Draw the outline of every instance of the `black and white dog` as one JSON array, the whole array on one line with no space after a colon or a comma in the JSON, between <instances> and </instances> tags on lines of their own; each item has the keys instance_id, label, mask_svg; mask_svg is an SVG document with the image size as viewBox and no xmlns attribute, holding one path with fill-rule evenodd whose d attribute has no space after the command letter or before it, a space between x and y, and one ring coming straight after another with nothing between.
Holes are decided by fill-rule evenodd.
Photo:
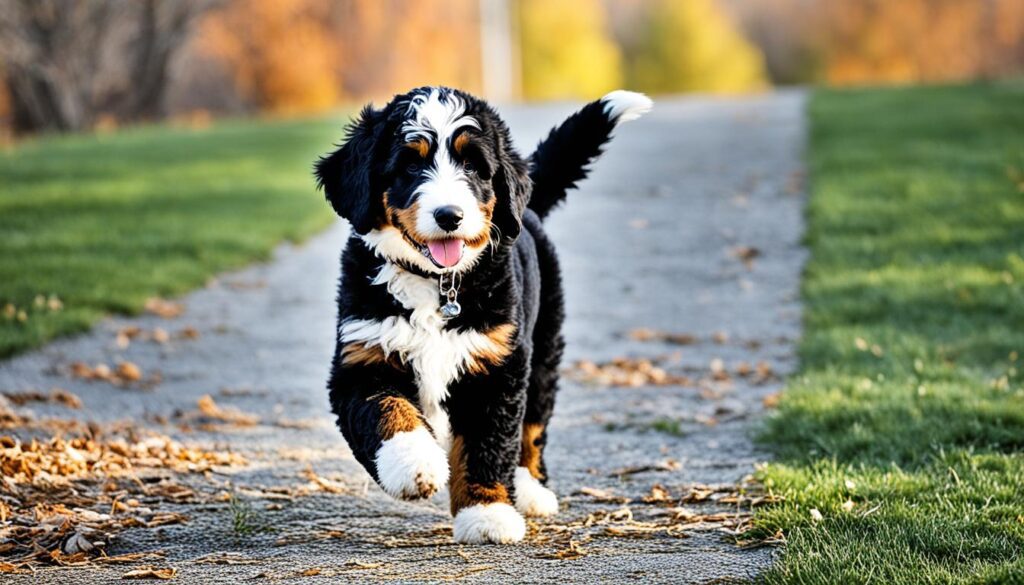
<instances>
[{"instance_id":1,"label":"black and white dog","mask_svg":"<svg viewBox=\"0 0 1024 585\"><path fill-rule=\"evenodd\" d=\"M457 542L519 542L525 535L524 515L547 516L559 510L556 495L544 486L548 475L544 462L545 429L552 412L562 351L563 296L555 248L542 229L542 220L588 172L587 165L599 155L617 124L640 117L653 103L641 94L619 90L585 106L552 131L527 162L513 148L506 125L487 103L463 92L443 87L424 87L396 97L383 110L367 106L349 130L345 145L316 163L315 173L332 206L354 228L343 254L336 349L329 385L331 403L340 428L357 459L389 495L405 499L428 498L447 483Z\"/></svg>"}]
</instances>

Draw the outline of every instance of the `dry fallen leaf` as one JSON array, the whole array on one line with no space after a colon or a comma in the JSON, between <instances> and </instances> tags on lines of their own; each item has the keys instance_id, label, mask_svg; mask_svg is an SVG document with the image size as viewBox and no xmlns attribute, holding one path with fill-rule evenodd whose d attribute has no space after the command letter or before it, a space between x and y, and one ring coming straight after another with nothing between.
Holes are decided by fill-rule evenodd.
<instances>
[{"instance_id":1,"label":"dry fallen leaf","mask_svg":"<svg viewBox=\"0 0 1024 585\"><path fill-rule=\"evenodd\" d=\"M146 300L144 307L146 311L150 313L166 319L176 318L184 312L184 307L182 304L155 297Z\"/></svg>"},{"instance_id":2,"label":"dry fallen leaf","mask_svg":"<svg viewBox=\"0 0 1024 585\"><path fill-rule=\"evenodd\" d=\"M177 573L177 569L173 567L164 567L160 568L149 566L131 570L125 573L120 577L123 579L148 579L169 580L174 578Z\"/></svg>"},{"instance_id":3,"label":"dry fallen leaf","mask_svg":"<svg viewBox=\"0 0 1024 585\"><path fill-rule=\"evenodd\" d=\"M617 495L610 491L597 488L585 487L581 487L576 493L590 497L599 502L624 503L629 502L629 498L624 496Z\"/></svg>"},{"instance_id":4,"label":"dry fallen leaf","mask_svg":"<svg viewBox=\"0 0 1024 585\"><path fill-rule=\"evenodd\" d=\"M772 409L777 408L780 402L781 398L781 392L773 392L763 397L762 402L763 406L768 409Z\"/></svg>"},{"instance_id":5,"label":"dry fallen leaf","mask_svg":"<svg viewBox=\"0 0 1024 585\"><path fill-rule=\"evenodd\" d=\"M637 328L629 331L629 337L636 341L659 341L679 345L691 345L697 343L698 339L693 335L682 333L673 333L655 330L648 328Z\"/></svg>"},{"instance_id":6,"label":"dry fallen leaf","mask_svg":"<svg viewBox=\"0 0 1024 585\"><path fill-rule=\"evenodd\" d=\"M45 393L37 391L32 391L8 393L3 393L3 396L13 404L17 406L22 406L31 402L38 402L60 404L69 408L76 409L81 408L82 403L79 397L61 388L52 388L49 393Z\"/></svg>"},{"instance_id":7,"label":"dry fallen leaf","mask_svg":"<svg viewBox=\"0 0 1024 585\"><path fill-rule=\"evenodd\" d=\"M140 380L142 377L142 373L139 367L135 364L131 362L122 362L117 365L116 372L117 376L124 380L132 382Z\"/></svg>"},{"instance_id":8,"label":"dry fallen leaf","mask_svg":"<svg viewBox=\"0 0 1024 585\"><path fill-rule=\"evenodd\" d=\"M761 256L762 254L758 248L751 246L738 246L731 249L731 254L742 262L749 271L753 268L753 260Z\"/></svg>"},{"instance_id":9,"label":"dry fallen leaf","mask_svg":"<svg viewBox=\"0 0 1024 585\"><path fill-rule=\"evenodd\" d=\"M198 411L184 414L181 418L186 421L200 424L223 423L240 426L250 426L258 424L260 420L258 416L245 413L233 408L221 408L210 395L204 395L197 402Z\"/></svg>"},{"instance_id":10,"label":"dry fallen leaf","mask_svg":"<svg viewBox=\"0 0 1024 585\"><path fill-rule=\"evenodd\" d=\"M567 376L581 382L609 386L638 388L646 385L659 386L677 385L681 386L692 385L693 381L688 377L671 373L659 365L663 360L659 358L630 358L620 357L603 364L597 364L588 360L581 360L576 362L569 368L565 372Z\"/></svg>"}]
</instances>

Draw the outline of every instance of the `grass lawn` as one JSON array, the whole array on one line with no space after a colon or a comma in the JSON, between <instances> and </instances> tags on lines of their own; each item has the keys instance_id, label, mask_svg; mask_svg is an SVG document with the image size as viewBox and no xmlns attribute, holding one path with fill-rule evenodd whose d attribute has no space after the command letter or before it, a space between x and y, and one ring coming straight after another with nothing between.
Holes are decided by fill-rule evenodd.
<instances>
[{"instance_id":1,"label":"grass lawn","mask_svg":"<svg viewBox=\"0 0 1024 585\"><path fill-rule=\"evenodd\" d=\"M175 296L203 284L214 273L263 258L282 240L299 240L328 225L334 213L315 190L310 170L313 159L340 138L343 119L324 120L219 123L206 130L149 126L108 135L88 135L31 140L0 156L0 358L40 344L56 336L85 330L105 313L138 313L149 296ZM61 302L48 303L52 294Z\"/></svg>"},{"instance_id":2,"label":"grass lawn","mask_svg":"<svg viewBox=\"0 0 1024 585\"><path fill-rule=\"evenodd\" d=\"M812 254L804 277L805 333L800 347L801 369L791 380L762 437L779 458L760 471L760 479L786 502L760 511L756 521L765 534L783 530L789 542L781 560L766 577L768 583L1024 583L1024 83L1007 83L985 86L820 92L812 99L809 157L811 184L807 240Z\"/></svg>"}]
</instances>

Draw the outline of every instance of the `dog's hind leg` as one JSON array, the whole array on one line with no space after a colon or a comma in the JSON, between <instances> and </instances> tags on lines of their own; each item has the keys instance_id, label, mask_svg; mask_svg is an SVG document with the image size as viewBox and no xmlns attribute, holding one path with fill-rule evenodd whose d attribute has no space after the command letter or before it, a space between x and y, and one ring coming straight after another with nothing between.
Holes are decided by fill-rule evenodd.
<instances>
[{"instance_id":1,"label":"dog's hind leg","mask_svg":"<svg viewBox=\"0 0 1024 585\"><path fill-rule=\"evenodd\" d=\"M520 462L516 477L517 507L522 513L531 516L548 516L558 511L557 496L545 487L548 477L544 456L547 434L546 430L553 411L558 381L558 370L565 344L561 332L564 316L564 306L560 271L553 245L539 227L527 223L536 243L541 279L540 306L533 337L533 351L522 434Z\"/></svg>"},{"instance_id":2,"label":"dog's hind leg","mask_svg":"<svg viewBox=\"0 0 1024 585\"><path fill-rule=\"evenodd\" d=\"M394 497L404 499L426 498L437 492L448 480L449 470L445 453L429 430L419 409L398 388L412 388L413 381L408 374L379 359L379 355L360 344L342 345L329 383L332 408L337 416L338 425L354 454L385 492Z\"/></svg>"}]
</instances>

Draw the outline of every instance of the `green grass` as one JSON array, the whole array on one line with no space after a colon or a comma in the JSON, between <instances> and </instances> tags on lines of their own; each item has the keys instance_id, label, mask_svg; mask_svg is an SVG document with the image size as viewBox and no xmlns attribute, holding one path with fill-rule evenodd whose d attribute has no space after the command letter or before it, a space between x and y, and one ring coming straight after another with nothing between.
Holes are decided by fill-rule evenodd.
<instances>
[{"instance_id":1,"label":"green grass","mask_svg":"<svg viewBox=\"0 0 1024 585\"><path fill-rule=\"evenodd\" d=\"M280 240L301 240L329 224L333 214L314 187L310 169L314 158L339 139L342 119L262 122L226 121L203 131L159 126L132 129L109 135L87 135L31 140L0 156L0 358L43 343L59 335L82 331L107 313L138 313L147 297L178 295L205 283L214 273L266 258ZM54 294L63 304L62 310L51 310L44 301Z\"/></svg>"},{"instance_id":2,"label":"green grass","mask_svg":"<svg viewBox=\"0 0 1024 585\"><path fill-rule=\"evenodd\" d=\"M786 502L759 511L756 526L767 535L781 529L789 540L780 562L765 576L768 583L1002 583L1024 580L1024 323L1024 84L1004 83L981 86L818 92L809 106L812 130L808 152L811 181L807 242L812 253L804 278L805 332L800 348L801 370L790 382L762 437L779 458L759 471L760 479Z\"/></svg>"}]
</instances>

